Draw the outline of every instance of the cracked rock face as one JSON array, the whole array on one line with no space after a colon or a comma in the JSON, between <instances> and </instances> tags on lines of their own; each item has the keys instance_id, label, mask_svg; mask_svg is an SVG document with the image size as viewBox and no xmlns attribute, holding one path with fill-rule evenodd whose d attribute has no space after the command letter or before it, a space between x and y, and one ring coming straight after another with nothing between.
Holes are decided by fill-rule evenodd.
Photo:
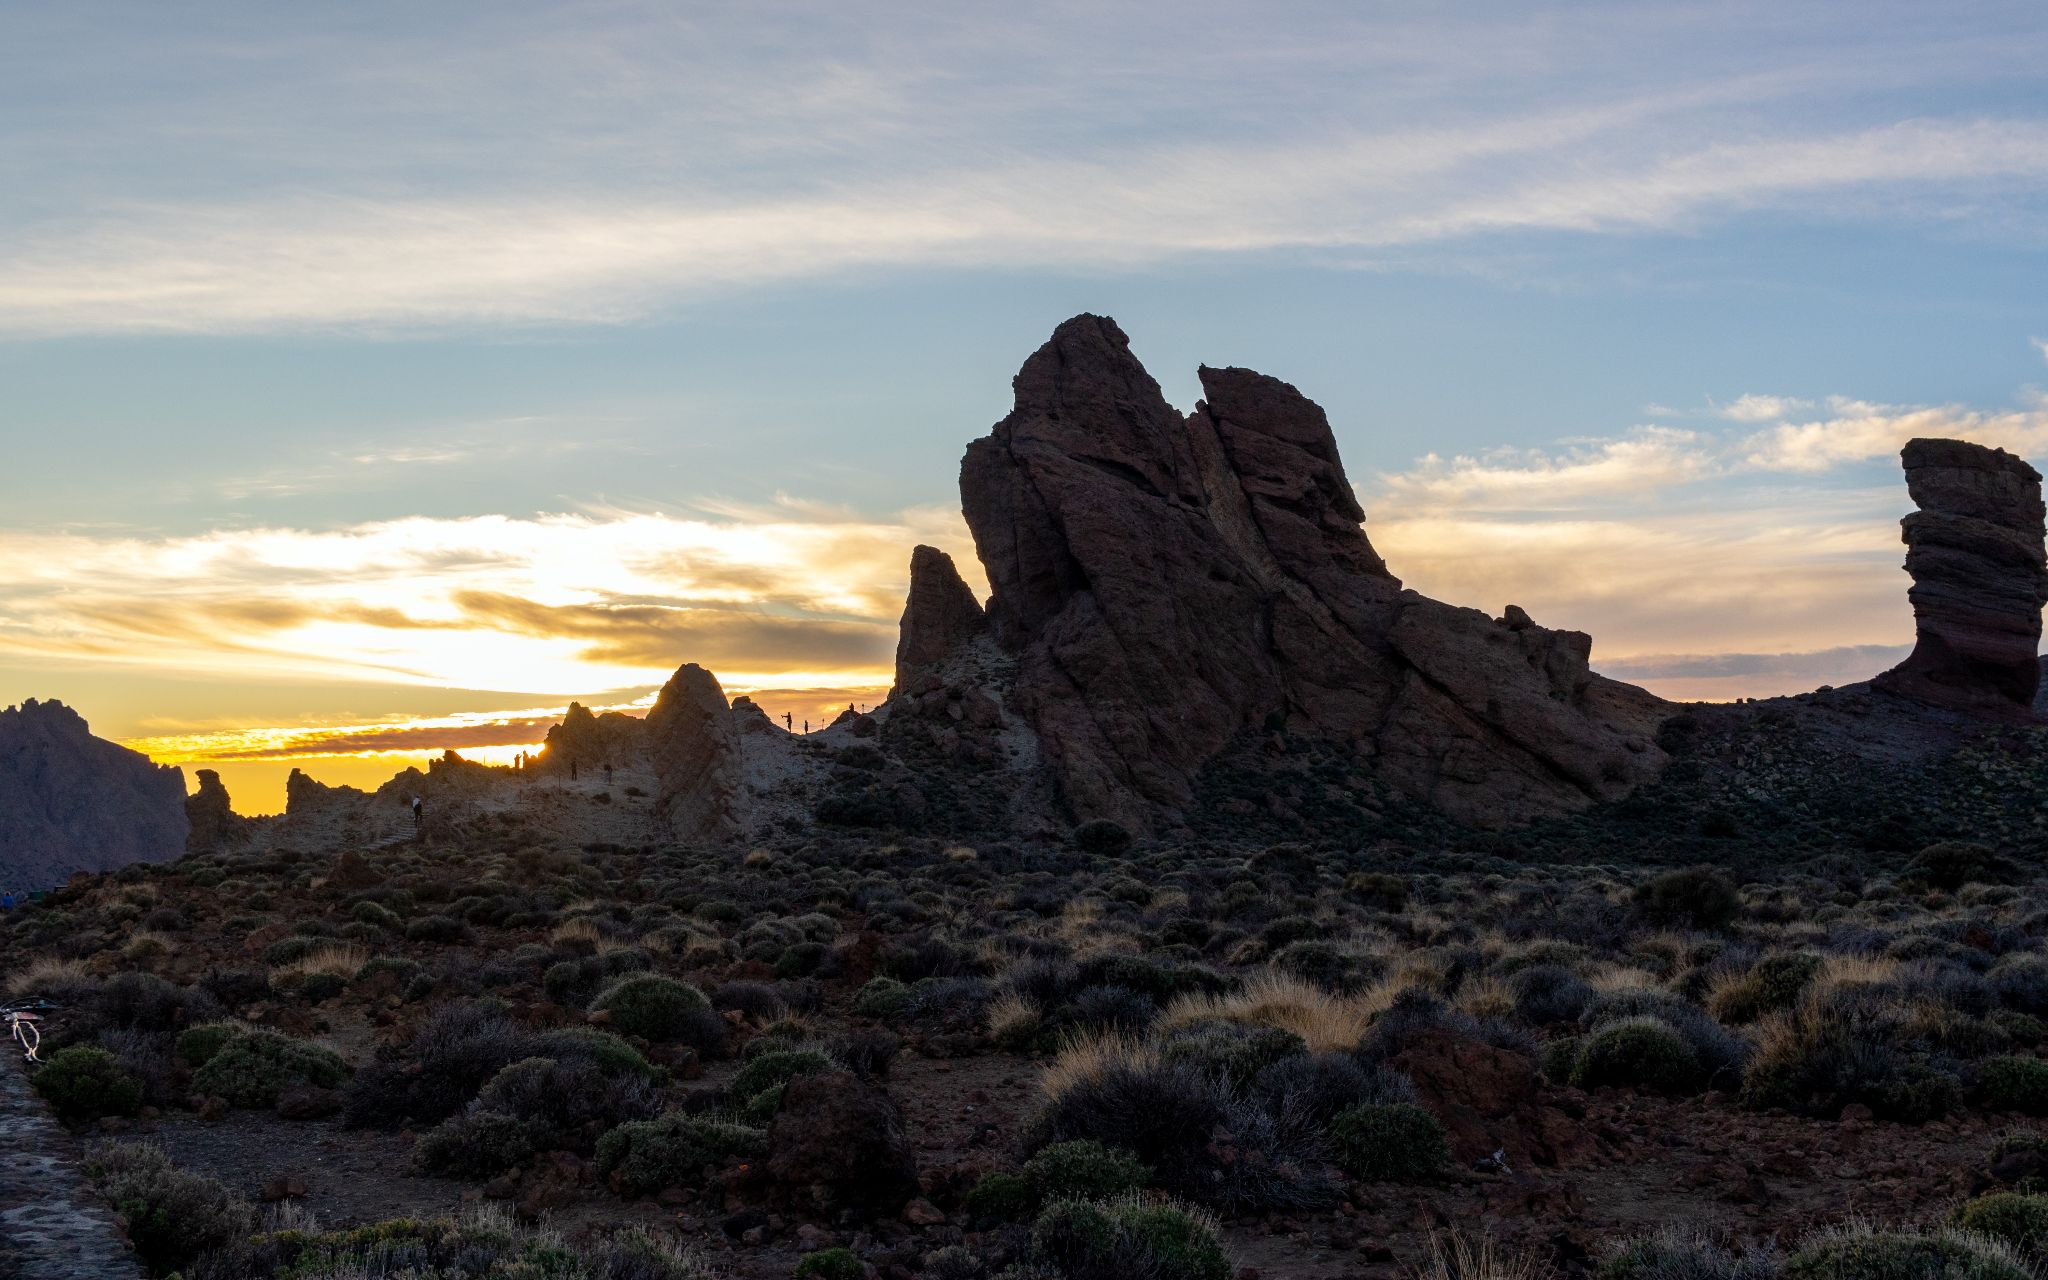
<instances>
[{"instance_id":1,"label":"cracked rock face","mask_svg":"<svg viewBox=\"0 0 2048 1280\"><path fill-rule=\"evenodd\" d=\"M743 767L738 727L717 678L695 663L682 665L661 691L646 720L646 744L658 781L657 812L675 836L683 840L720 841L736 838L743 828Z\"/></svg>"},{"instance_id":2,"label":"cracked rock face","mask_svg":"<svg viewBox=\"0 0 2048 1280\"><path fill-rule=\"evenodd\" d=\"M1931 703L2014 722L2029 722L2042 675L2038 657L2042 607L2048 600L2048 561L2044 561L2044 514L2040 474L2023 460L2004 451L1957 440L1915 438L1901 452L1909 493L1918 509L1901 521L1916 624L1916 646L1905 662L1877 679L1878 687Z\"/></svg>"},{"instance_id":3,"label":"cracked rock face","mask_svg":"<svg viewBox=\"0 0 2048 1280\"><path fill-rule=\"evenodd\" d=\"M1405 591L1370 544L1323 411L1286 383L1245 369L1201 369L1205 400L1186 418L1170 407L1112 320L1084 315L1064 323L1016 376L1014 411L968 449L962 468L963 509L992 588L987 615L997 641L1018 658L1015 704L1037 732L1064 799L1078 818L1109 817L1141 831L1184 816L1194 803L1194 777L1236 734L1273 728L1345 744L1391 787L1463 820L1493 825L1569 811L1622 795L1657 772L1665 758L1649 739L1669 704L1589 672L1587 636L1538 627L1516 608L1500 621Z\"/></svg>"}]
</instances>

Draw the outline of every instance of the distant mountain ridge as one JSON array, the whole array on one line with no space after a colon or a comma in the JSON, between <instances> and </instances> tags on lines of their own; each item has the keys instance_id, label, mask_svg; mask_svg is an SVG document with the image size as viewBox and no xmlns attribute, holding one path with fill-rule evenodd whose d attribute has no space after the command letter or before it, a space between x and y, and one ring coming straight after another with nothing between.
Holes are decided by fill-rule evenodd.
<instances>
[{"instance_id":1,"label":"distant mountain ridge","mask_svg":"<svg viewBox=\"0 0 2048 1280\"><path fill-rule=\"evenodd\" d=\"M85 719L60 701L30 699L0 712L0 890L17 891L55 886L77 871L108 871L135 861L166 861L183 853L189 832L183 773L176 767L155 764L144 755L92 735Z\"/></svg>"}]
</instances>

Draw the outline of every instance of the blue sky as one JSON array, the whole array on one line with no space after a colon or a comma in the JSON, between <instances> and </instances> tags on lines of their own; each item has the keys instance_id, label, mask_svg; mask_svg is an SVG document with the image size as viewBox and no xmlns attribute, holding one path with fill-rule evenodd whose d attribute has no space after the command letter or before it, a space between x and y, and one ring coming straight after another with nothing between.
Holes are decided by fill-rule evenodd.
<instances>
[{"instance_id":1,"label":"blue sky","mask_svg":"<svg viewBox=\"0 0 2048 1280\"><path fill-rule=\"evenodd\" d=\"M954 511L959 450L1007 409L1008 377L1058 320L1084 309L1115 315L1176 404L1191 407L1197 363L1244 364L1289 379L1329 410L1376 543L1411 586L1494 611L1509 600L1595 635L1596 662L1678 697L1778 692L1870 673L1912 634L1898 566L1896 446L1912 433L1959 434L2048 457L2048 257L2048 13L2033 5L1267 5L350 5L0 5L0 675L0 697L65 696L106 732L200 759L205 734L364 728L643 696L663 668L694 659L799 708L881 680L910 543L969 548ZM464 722L451 746L517 736Z\"/></svg>"}]
</instances>

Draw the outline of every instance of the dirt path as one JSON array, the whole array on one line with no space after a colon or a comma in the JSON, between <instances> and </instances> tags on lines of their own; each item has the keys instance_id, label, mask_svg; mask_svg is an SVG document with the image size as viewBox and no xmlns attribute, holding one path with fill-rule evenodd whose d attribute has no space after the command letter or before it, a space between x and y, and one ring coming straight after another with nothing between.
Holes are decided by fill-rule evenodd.
<instances>
[{"instance_id":1,"label":"dirt path","mask_svg":"<svg viewBox=\"0 0 2048 1280\"><path fill-rule=\"evenodd\" d=\"M141 1274L138 1262L116 1229L113 1216L78 1167L79 1144L58 1125L40 1098L34 1094L17 1052L9 1045L6 1064L0 1067L0 1149L8 1155L0 1164L0 1237L6 1248L0 1255L0 1276L10 1280L136 1280Z\"/></svg>"}]
</instances>

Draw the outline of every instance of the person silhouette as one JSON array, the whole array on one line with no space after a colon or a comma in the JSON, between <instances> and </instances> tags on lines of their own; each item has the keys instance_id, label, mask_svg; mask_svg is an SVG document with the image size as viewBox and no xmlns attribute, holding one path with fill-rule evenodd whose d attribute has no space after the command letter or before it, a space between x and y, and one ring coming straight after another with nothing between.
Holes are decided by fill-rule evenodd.
<instances>
[{"instance_id":1,"label":"person silhouette","mask_svg":"<svg viewBox=\"0 0 2048 1280\"><path fill-rule=\"evenodd\" d=\"M785 725L786 731L794 731L793 714L785 711Z\"/></svg>"}]
</instances>

